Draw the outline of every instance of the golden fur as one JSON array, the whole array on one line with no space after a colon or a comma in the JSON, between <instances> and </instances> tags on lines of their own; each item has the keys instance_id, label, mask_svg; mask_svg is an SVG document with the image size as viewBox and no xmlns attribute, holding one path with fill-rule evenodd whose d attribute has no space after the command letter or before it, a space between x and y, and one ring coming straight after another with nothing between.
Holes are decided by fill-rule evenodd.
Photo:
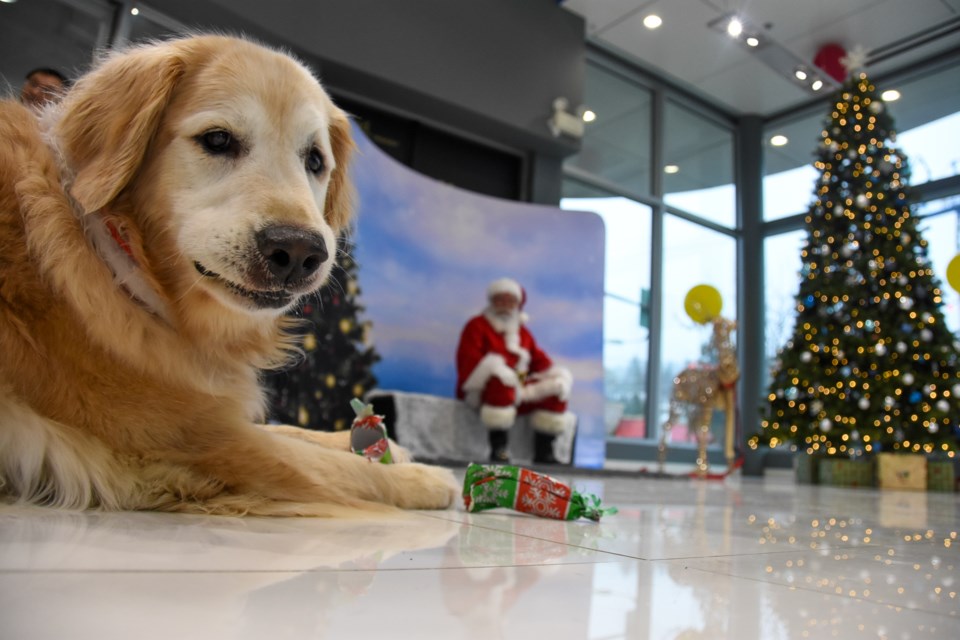
<instances>
[{"instance_id":1,"label":"golden fur","mask_svg":"<svg viewBox=\"0 0 960 640\"><path fill-rule=\"evenodd\" d=\"M136 509L274 515L327 515L401 507L434 509L450 507L457 489L449 470L412 463L376 465L348 451L348 435L263 426L263 398L257 369L280 365L295 346L282 312L321 285L334 265L336 234L349 222L351 190L345 173L352 147L348 120L304 67L283 54L243 40L220 36L199 36L148 45L108 56L74 86L61 104L38 118L16 102L0 102L0 494L24 502L67 508ZM312 249L310 270L274 275L276 257L258 244L266 228Z\"/></svg>"}]
</instances>

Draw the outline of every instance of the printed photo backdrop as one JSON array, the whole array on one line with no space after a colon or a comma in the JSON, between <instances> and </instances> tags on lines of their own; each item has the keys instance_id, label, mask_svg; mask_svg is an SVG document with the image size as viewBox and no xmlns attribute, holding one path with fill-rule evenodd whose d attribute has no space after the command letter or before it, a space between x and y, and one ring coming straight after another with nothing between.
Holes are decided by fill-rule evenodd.
<instances>
[{"instance_id":1,"label":"printed photo backdrop","mask_svg":"<svg viewBox=\"0 0 960 640\"><path fill-rule=\"evenodd\" d=\"M381 389L455 397L455 354L462 326L485 307L485 289L491 280L506 276L516 279L527 291L528 326L541 346L558 364L568 367L576 378L569 407L579 418L574 464L586 467L601 467L604 457L602 337L604 226L597 214L496 199L468 192L419 175L381 152L356 126L358 152L352 172L359 198L358 216L352 239L365 312L361 318L372 321L371 338L383 359L374 368Z\"/></svg>"}]
</instances>

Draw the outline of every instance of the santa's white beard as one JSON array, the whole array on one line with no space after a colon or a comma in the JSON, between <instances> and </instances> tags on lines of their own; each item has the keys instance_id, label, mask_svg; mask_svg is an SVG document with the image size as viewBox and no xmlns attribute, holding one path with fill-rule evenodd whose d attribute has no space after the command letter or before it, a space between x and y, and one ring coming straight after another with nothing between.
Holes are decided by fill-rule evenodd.
<instances>
[{"instance_id":1,"label":"santa's white beard","mask_svg":"<svg viewBox=\"0 0 960 640\"><path fill-rule=\"evenodd\" d=\"M498 311L492 307L488 307L485 315L497 333L502 334L504 340L507 344L507 350L518 354L521 352L520 345L520 326L523 322L523 315L518 308L511 311Z\"/></svg>"},{"instance_id":2,"label":"santa's white beard","mask_svg":"<svg viewBox=\"0 0 960 640\"><path fill-rule=\"evenodd\" d=\"M514 309L510 311L497 311L492 307L488 307L485 311L485 316L497 332L509 336L519 336L519 329L522 322L522 317L519 309Z\"/></svg>"},{"instance_id":3,"label":"santa's white beard","mask_svg":"<svg viewBox=\"0 0 960 640\"><path fill-rule=\"evenodd\" d=\"M527 315L518 309L506 312L498 312L491 306L486 309L484 314L495 330L504 337L506 349L520 357L514 368L519 372L526 373L530 362L530 353L520 345L520 328L527 319Z\"/></svg>"}]
</instances>

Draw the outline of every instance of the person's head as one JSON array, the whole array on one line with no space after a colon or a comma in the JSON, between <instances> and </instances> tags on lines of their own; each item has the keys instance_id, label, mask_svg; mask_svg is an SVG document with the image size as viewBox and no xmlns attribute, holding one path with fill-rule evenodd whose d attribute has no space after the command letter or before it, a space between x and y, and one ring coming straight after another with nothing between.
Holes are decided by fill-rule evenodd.
<instances>
[{"instance_id":1,"label":"person's head","mask_svg":"<svg viewBox=\"0 0 960 640\"><path fill-rule=\"evenodd\" d=\"M34 109L40 109L49 103L59 101L68 85L68 80L63 74L53 68L37 68L27 73L21 92L20 98L22 103Z\"/></svg>"},{"instance_id":2,"label":"person's head","mask_svg":"<svg viewBox=\"0 0 960 640\"><path fill-rule=\"evenodd\" d=\"M487 290L488 306L495 315L507 317L517 314L524 301L524 292L521 286L515 281L509 278L501 278L490 283Z\"/></svg>"}]
</instances>

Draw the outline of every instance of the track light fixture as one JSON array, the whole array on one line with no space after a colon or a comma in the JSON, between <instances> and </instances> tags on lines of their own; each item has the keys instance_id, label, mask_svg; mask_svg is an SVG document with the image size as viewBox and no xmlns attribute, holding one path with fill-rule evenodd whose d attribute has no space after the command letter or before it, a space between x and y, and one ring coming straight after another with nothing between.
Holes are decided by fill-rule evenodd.
<instances>
[{"instance_id":1,"label":"track light fixture","mask_svg":"<svg viewBox=\"0 0 960 640\"><path fill-rule=\"evenodd\" d=\"M801 59L789 50L772 39L759 27L742 14L725 13L709 22L707 27L738 43L748 51L755 52L763 63L810 92L816 93L825 87L837 88L841 85L828 75L821 72L808 62Z\"/></svg>"}]
</instances>

